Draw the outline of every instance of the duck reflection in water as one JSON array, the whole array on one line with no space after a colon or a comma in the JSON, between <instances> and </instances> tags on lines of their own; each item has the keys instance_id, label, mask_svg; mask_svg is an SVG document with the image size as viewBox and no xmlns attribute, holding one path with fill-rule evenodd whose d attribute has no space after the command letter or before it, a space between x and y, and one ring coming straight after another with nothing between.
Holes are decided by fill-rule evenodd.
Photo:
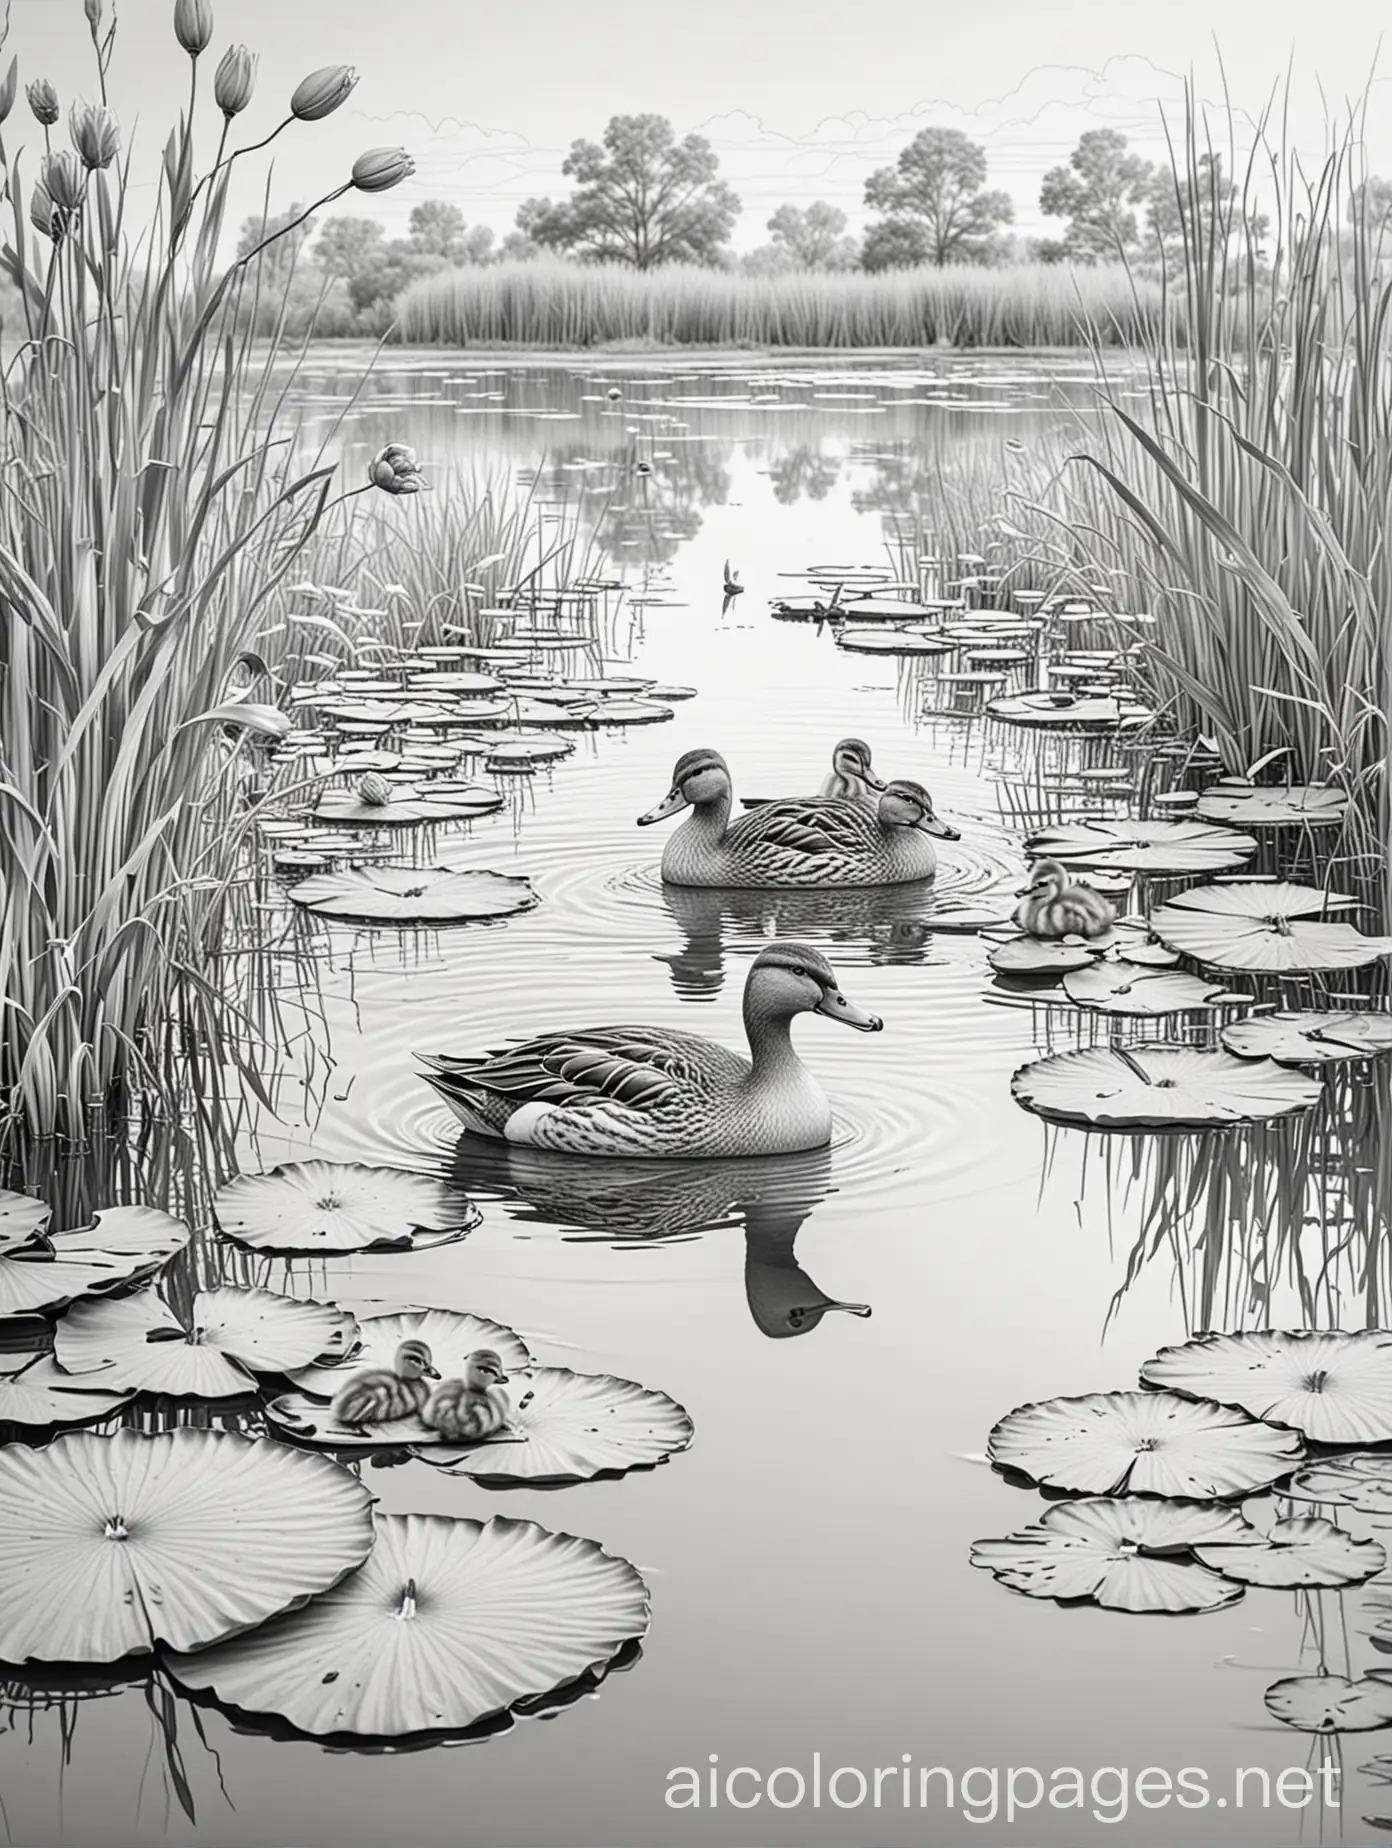
<instances>
[{"instance_id":1,"label":"duck reflection in water","mask_svg":"<svg viewBox=\"0 0 1392 1848\"><path fill-rule=\"evenodd\" d=\"M900 885L817 891L661 886L662 902L685 938L680 949L653 958L668 966L676 993L688 998L711 998L720 993L726 980L725 958L728 947L744 940L761 946L780 937L817 944L849 944L865 951L869 965L922 964L929 959L936 905L933 880Z\"/></svg>"},{"instance_id":2,"label":"duck reflection in water","mask_svg":"<svg viewBox=\"0 0 1392 1848\"><path fill-rule=\"evenodd\" d=\"M519 1223L550 1226L570 1235L622 1243L674 1240L742 1227L745 1235L745 1289L751 1316L762 1333L776 1339L809 1333L831 1311L868 1318L871 1306L837 1299L824 1292L799 1264L794 1250L799 1231L818 1205L833 1191L831 1151L742 1160L658 1161L569 1157L465 1135L456 1144L449 1178L466 1192L502 1200Z\"/></svg>"}]
</instances>

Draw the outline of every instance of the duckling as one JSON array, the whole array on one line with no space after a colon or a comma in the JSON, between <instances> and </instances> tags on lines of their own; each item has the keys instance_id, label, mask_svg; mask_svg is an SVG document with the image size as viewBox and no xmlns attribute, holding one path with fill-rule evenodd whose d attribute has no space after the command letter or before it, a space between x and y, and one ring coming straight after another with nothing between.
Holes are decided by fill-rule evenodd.
<instances>
[{"instance_id":1,"label":"duckling","mask_svg":"<svg viewBox=\"0 0 1392 1848\"><path fill-rule=\"evenodd\" d=\"M482 1349L468 1355L463 1378L444 1379L433 1391L422 1412L423 1421L452 1441L474 1441L488 1438L506 1427L510 1417L510 1402L504 1389L507 1379L499 1356L494 1350Z\"/></svg>"},{"instance_id":2,"label":"duckling","mask_svg":"<svg viewBox=\"0 0 1392 1848\"><path fill-rule=\"evenodd\" d=\"M342 1425L368 1425L384 1423L409 1416L421 1410L430 1394L426 1380L439 1379L428 1345L417 1339L408 1339L398 1346L391 1368L367 1369L345 1383L332 1402L331 1415Z\"/></svg>"},{"instance_id":3,"label":"duckling","mask_svg":"<svg viewBox=\"0 0 1392 1848\"><path fill-rule=\"evenodd\" d=\"M1050 940L1074 935L1090 939L1102 936L1115 922L1116 910L1103 895L1084 885L1069 882L1067 870L1055 860L1041 860L1032 868L1031 883L1016 894L1022 901L1014 913L1014 921L1024 934Z\"/></svg>"},{"instance_id":4,"label":"duckling","mask_svg":"<svg viewBox=\"0 0 1392 1848\"><path fill-rule=\"evenodd\" d=\"M886 784L871 769L871 750L868 744L857 738L845 738L838 743L833 751L832 768L817 792L819 798L850 800L866 802L874 806L876 794L885 790Z\"/></svg>"}]
</instances>

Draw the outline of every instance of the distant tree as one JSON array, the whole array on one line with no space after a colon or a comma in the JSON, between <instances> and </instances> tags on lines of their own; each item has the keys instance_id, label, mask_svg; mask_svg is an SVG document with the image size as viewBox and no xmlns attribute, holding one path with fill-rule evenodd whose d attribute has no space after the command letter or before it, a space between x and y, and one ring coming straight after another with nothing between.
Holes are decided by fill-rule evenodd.
<instances>
[{"instance_id":1,"label":"distant tree","mask_svg":"<svg viewBox=\"0 0 1392 1848\"><path fill-rule=\"evenodd\" d=\"M351 283L354 278L379 265L385 260L386 241L383 227L375 221L354 216L336 216L325 221L313 249L314 259L327 276Z\"/></svg>"},{"instance_id":2,"label":"distant tree","mask_svg":"<svg viewBox=\"0 0 1392 1848\"><path fill-rule=\"evenodd\" d=\"M1225 172L1221 154L1206 152L1199 156L1191 174L1164 169L1157 172L1150 189L1147 212L1147 257L1169 269L1184 269L1186 249L1203 252L1211 248L1232 258L1257 261L1270 227L1266 215L1243 210L1237 187Z\"/></svg>"},{"instance_id":3,"label":"distant tree","mask_svg":"<svg viewBox=\"0 0 1392 1848\"><path fill-rule=\"evenodd\" d=\"M845 212L819 199L805 209L789 204L782 205L766 222L775 248L785 251L796 268L821 270L853 267L858 253L856 241L845 235L847 220Z\"/></svg>"},{"instance_id":4,"label":"distant tree","mask_svg":"<svg viewBox=\"0 0 1392 1848\"><path fill-rule=\"evenodd\" d=\"M668 119L652 114L611 118L601 144L576 140L561 170L578 184L568 200L533 199L524 203L517 216L518 232L540 247L572 252L586 260L620 261L644 271L674 261L709 263L728 239L740 208L732 189L718 178L718 159L707 140L692 133L678 141Z\"/></svg>"},{"instance_id":5,"label":"distant tree","mask_svg":"<svg viewBox=\"0 0 1392 1848\"><path fill-rule=\"evenodd\" d=\"M518 261L533 260L542 254L542 247L535 242L527 232L519 227L508 233L499 244L497 252L498 258L505 261Z\"/></svg>"},{"instance_id":6,"label":"distant tree","mask_svg":"<svg viewBox=\"0 0 1392 1848\"><path fill-rule=\"evenodd\" d=\"M248 257L269 239L274 239L258 258L266 284L273 290L280 288L295 269L299 257L314 228L315 221L312 217L297 225L305 210L303 204L292 204L279 214L253 216L243 220L236 254L239 259Z\"/></svg>"},{"instance_id":7,"label":"distant tree","mask_svg":"<svg viewBox=\"0 0 1392 1848\"><path fill-rule=\"evenodd\" d=\"M1077 262L1092 263L1101 260L1126 260L1139 245L1140 228L1135 208L1151 199L1156 172L1150 163L1129 152L1126 136L1111 128L1084 132L1065 167L1056 167L1044 175L1038 204L1045 216L1068 219L1062 243L1064 254Z\"/></svg>"},{"instance_id":8,"label":"distant tree","mask_svg":"<svg viewBox=\"0 0 1392 1848\"><path fill-rule=\"evenodd\" d=\"M985 151L957 129L925 128L901 152L895 165L875 172L866 183L865 204L885 214L885 226L912 227L920 233L924 261L937 265L990 260L998 230L1013 220L1013 203L1006 192L985 190L987 167ZM883 234L872 245L879 269L897 266L879 259L883 252L910 248L896 230L894 241ZM877 225L867 237L866 250L871 252L871 237L881 229Z\"/></svg>"},{"instance_id":9,"label":"distant tree","mask_svg":"<svg viewBox=\"0 0 1392 1848\"><path fill-rule=\"evenodd\" d=\"M429 200L418 204L412 209L409 220L410 241L422 252L438 256L451 265L460 261L466 230L466 222L458 207L444 200Z\"/></svg>"},{"instance_id":10,"label":"distant tree","mask_svg":"<svg viewBox=\"0 0 1392 1848\"><path fill-rule=\"evenodd\" d=\"M890 219L874 224L866 231L861 250L861 265L866 271L875 272L918 267L930 262L928 234L925 227L915 221Z\"/></svg>"},{"instance_id":11,"label":"distant tree","mask_svg":"<svg viewBox=\"0 0 1392 1848\"><path fill-rule=\"evenodd\" d=\"M1355 223L1364 225L1375 241L1381 240L1392 253L1392 181L1371 176L1355 189L1351 201L1351 215Z\"/></svg>"}]
</instances>

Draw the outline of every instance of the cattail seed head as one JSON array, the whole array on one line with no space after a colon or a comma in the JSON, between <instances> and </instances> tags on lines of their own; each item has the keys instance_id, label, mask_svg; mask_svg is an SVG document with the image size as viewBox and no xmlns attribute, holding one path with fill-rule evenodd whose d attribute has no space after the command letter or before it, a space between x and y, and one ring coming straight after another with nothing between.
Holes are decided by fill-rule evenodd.
<instances>
[{"instance_id":1,"label":"cattail seed head","mask_svg":"<svg viewBox=\"0 0 1392 1848\"><path fill-rule=\"evenodd\" d=\"M357 190L367 193L378 193L391 189L415 173L415 163L403 148L376 148L368 151L358 158L352 169L352 184Z\"/></svg>"},{"instance_id":2,"label":"cattail seed head","mask_svg":"<svg viewBox=\"0 0 1392 1848\"><path fill-rule=\"evenodd\" d=\"M312 73L298 85L292 96L290 106L292 115L303 121L318 121L332 113L346 101L358 82L358 73L350 67L340 65L324 67Z\"/></svg>"}]
</instances>

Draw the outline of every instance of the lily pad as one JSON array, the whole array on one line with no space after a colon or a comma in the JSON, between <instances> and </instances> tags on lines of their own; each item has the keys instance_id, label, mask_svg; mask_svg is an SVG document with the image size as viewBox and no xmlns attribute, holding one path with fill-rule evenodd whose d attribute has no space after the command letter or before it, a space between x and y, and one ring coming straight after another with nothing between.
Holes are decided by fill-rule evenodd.
<instances>
[{"instance_id":1,"label":"lily pad","mask_svg":"<svg viewBox=\"0 0 1392 1848\"><path fill-rule=\"evenodd\" d=\"M574 742L555 733L538 732L518 735L500 733L493 735L487 733L460 741L470 755L484 755L486 768L513 767L524 761L533 766L558 761L573 754L576 748Z\"/></svg>"},{"instance_id":2,"label":"lily pad","mask_svg":"<svg viewBox=\"0 0 1392 1848\"><path fill-rule=\"evenodd\" d=\"M525 1372L532 1364L528 1348L514 1330L489 1318L456 1310L416 1308L363 1317L359 1325L359 1346L350 1353L287 1370L288 1377L303 1391L328 1401L350 1377L362 1370L390 1367L401 1343L410 1340L422 1342L429 1348L434 1366L444 1378L462 1376L469 1355L482 1347L497 1352L507 1372Z\"/></svg>"},{"instance_id":3,"label":"lily pad","mask_svg":"<svg viewBox=\"0 0 1392 1848\"><path fill-rule=\"evenodd\" d=\"M1352 1455L1315 1463L1297 1473L1280 1493L1289 1500L1348 1507L1365 1514L1392 1518L1392 1453Z\"/></svg>"},{"instance_id":4,"label":"lily pad","mask_svg":"<svg viewBox=\"0 0 1392 1848\"><path fill-rule=\"evenodd\" d=\"M1212 1333L1161 1351L1141 1368L1142 1383L1199 1398L1243 1407L1253 1416L1296 1430L1316 1442L1342 1444L1378 1443L1392 1438L1392 1332L1373 1330L1342 1332L1260 1330L1242 1333Z\"/></svg>"},{"instance_id":5,"label":"lily pad","mask_svg":"<svg viewBox=\"0 0 1392 1848\"><path fill-rule=\"evenodd\" d=\"M354 790L324 790L314 811L314 820L336 825L405 826L474 818L492 813L503 807L497 792L482 785L471 785L442 791L403 785L394 789L385 804L366 801Z\"/></svg>"},{"instance_id":6,"label":"lily pad","mask_svg":"<svg viewBox=\"0 0 1392 1848\"><path fill-rule=\"evenodd\" d=\"M26 1242L47 1226L51 1218L51 1210L46 1203L26 1194L0 1189L0 1254Z\"/></svg>"},{"instance_id":7,"label":"lily pad","mask_svg":"<svg viewBox=\"0 0 1392 1848\"><path fill-rule=\"evenodd\" d=\"M1048 829L1028 839L1025 850L1033 856L1050 859L1069 867L1123 870L1156 874L1208 874L1239 866L1255 852L1258 842L1229 828L1187 820L1132 821L1096 819L1076 825Z\"/></svg>"},{"instance_id":8,"label":"lily pad","mask_svg":"<svg viewBox=\"0 0 1392 1848\"><path fill-rule=\"evenodd\" d=\"M999 974L1014 976L1045 974L1062 975L1087 968L1097 960L1097 952L1084 940L1046 940L1020 935L1006 940L988 955L988 963Z\"/></svg>"},{"instance_id":9,"label":"lily pad","mask_svg":"<svg viewBox=\"0 0 1392 1848\"><path fill-rule=\"evenodd\" d=\"M1380 1011L1332 1012L1308 1011L1277 1011L1232 1024L1220 1034L1224 1045L1233 1053L1241 1057L1268 1058L1282 1064L1318 1066L1355 1061L1392 1051L1392 1013Z\"/></svg>"},{"instance_id":10,"label":"lily pad","mask_svg":"<svg viewBox=\"0 0 1392 1848\"><path fill-rule=\"evenodd\" d=\"M1196 1561L1192 1552L1202 1543L1258 1535L1235 1510L1204 1502L1127 1497L1106 1497L1059 1504L1046 1510L1037 1523L1001 1539L975 1542L970 1561L1023 1595L1067 1603L1086 1602L1126 1612L1178 1614L1220 1609L1241 1599L1242 1587Z\"/></svg>"},{"instance_id":11,"label":"lily pad","mask_svg":"<svg viewBox=\"0 0 1392 1848\"><path fill-rule=\"evenodd\" d=\"M39 1428L81 1424L102 1419L121 1409L133 1395L130 1390L97 1390L57 1368L50 1352L0 1354L0 1423Z\"/></svg>"},{"instance_id":12,"label":"lily pad","mask_svg":"<svg viewBox=\"0 0 1392 1848\"><path fill-rule=\"evenodd\" d=\"M482 1480L555 1484L592 1480L598 1476L653 1466L690 1445L693 1428L688 1414L666 1395L613 1376L579 1374L563 1368L538 1367L512 1376L509 1392L513 1405L511 1430L468 1447L443 1438L415 1416L376 1426L342 1426L332 1419L328 1405L303 1394L286 1394L269 1405L268 1418L298 1441L331 1450L406 1446L423 1459ZM463 1368L443 1365L432 1347L432 1359L446 1378Z\"/></svg>"},{"instance_id":13,"label":"lily pad","mask_svg":"<svg viewBox=\"0 0 1392 1848\"><path fill-rule=\"evenodd\" d=\"M1362 967L1392 953L1392 938L1365 936L1347 923L1326 919L1329 896L1316 888L1281 882L1253 882L1199 887L1179 894L1151 917L1152 928L1165 944L1205 964L1254 972L1285 974Z\"/></svg>"},{"instance_id":14,"label":"lily pad","mask_svg":"<svg viewBox=\"0 0 1392 1848\"><path fill-rule=\"evenodd\" d=\"M320 1357L350 1352L359 1334L354 1316L333 1306L295 1299L268 1291L227 1286L196 1294L187 1328L153 1286L121 1299L76 1303L58 1325L55 1335L55 1357L59 1366L82 1384L207 1399L234 1397L256 1390L258 1373L281 1374L306 1366Z\"/></svg>"},{"instance_id":15,"label":"lily pad","mask_svg":"<svg viewBox=\"0 0 1392 1848\"><path fill-rule=\"evenodd\" d=\"M1324 786L1261 787L1239 782L1226 782L1213 785L1201 794L1195 813L1201 818L1247 828L1334 826L1343 821L1349 801L1341 791Z\"/></svg>"},{"instance_id":16,"label":"lily pad","mask_svg":"<svg viewBox=\"0 0 1392 1848\"><path fill-rule=\"evenodd\" d=\"M1317 1517L1298 1517L1277 1522L1253 1545L1240 1536L1234 1544L1223 1536L1195 1545L1195 1554L1202 1563L1238 1583L1272 1589L1335 1588L1361 1584L1381 1571L1387 1562L1384 1548L1372 1539L1358 1540L1328 1521Z\"/></svg>"},{"instance_id":17,"label":"lily pad","mask_svg":"<svg viewBox=\"0 0 1392 1848\"><path fill-rule=\"evenodd\" d=\"M1191 1011L1209 1009L1248 999L1194 976L1165 970L1151 970L1131 963L1098 963L1067 975L1062 986L1069 999L1082 1007L1110 1014L1132 1017L1161 1017Z\"/></svg>"},{"instance_id":18,"label":"lily pad","mask_svg":"<svg viewBox=\"0 0 1392 1848\"><path fill-rule=\"evenodd\" d=\"M215 1197L213 1209L219 1227L227 1236L254 1249L283 1253L342 1252L387 1248L428 1248L460 1238L479 1224L480 1212L466 1196L443 1183L408 1171L362 1164L314 1161L282 1164L265 1173L238 1176Z\"/></svg>"},{"instance_id":19,"label":"lily pad","mask_svg":"<svg viewBox=\"0 0 1392 1848\"><path fill-rule=\"evenodd\" d=\"M391 1737L462 1730L603 1668L623 1647L646 1634L650 1614L647 1587L635 1568L589 1541L503 1516L484 1521L414 1513L376 1515L376 1543L366 1564L303 1611L217 1648L166 1660L174 1680L249 1712L279 1714L305 1734Z\"/></svg>"},{"instance_id":20,"label":"lily pad","mask_svg":"<svg viewBox=\"0 0 1392 1848\"><path fill-rule=\"evenodd\" d=\"M1266 1689L1265 1704L1273 1717L1298 1730L1323 1734L1377 1730L1392 1724L1392 1686L1371 1677L1356 1681L1333 1675L1282 1678Z\"/></svg>"},{"instance_id":21,"label":"lily pad","mask_svg":"<svg viewBox=\"0 0 1392 1848\"><path fill-rule=\"evenodd\" d=\"M1267 1486L1296 1469L1304 1459L1304 1445L1295 1433L1266 1426L1237 1408L1200 1403L1173 1393L1125 1391L1051 1400L1018 1408L993 1427L987 1446L991 1462L1052 1488L1103 1496L1146 1494L1195 1499L1221 1499Z\"/></svg>"},{"instance_id":22,"label":"lily pad","mask_svg":"<svg viewBox=\"0 0 1392 1848\"><path fill-rule=\"evenodd\" d=\"M846 653L877 654L904 657L926 657L939 656L956 652L957 644L933 632L922 632L912 629L899 630L866 628L859 630L846 630L838 634L836 645Z\"/></svg>"},{"instance_id":23,"label":"lily pad","mask_svg":"<svg viewBox=\"0 0 1392 1848\"><path fill-rule=\"evenodd\" d=\"M315 914L363 924L434 927L459 923L483 922L514 915L534 907L538 901L529 879L481 869L464 871L376 865L315 875L290 889L288 897Z\"/></svg>"},{"instance_id":24,"label":"lily pad","mask_svg":"<svg viewBox=\"0 0 1392 1848\"><path fill-rule=\"evenodd\" d=\"M255 1626L329 1589L366 1559L373 1540L370 1494L355 1476L327 1459L235 1433L185 1428L153 1435L123 1429L109 1436L67 1433L42 1450L15 1446L0 1450L0 1660L109 1662L162 1645L195 1650Z\"/></svg>"},{"instance_id":25,"label":"lily pad","mask_svg":"<svg viewBox=\"0 0 1392 1848\"><path fill-rule=\"evenodd\" d=\"M1213 1128L1270 1121L1309 1110L1323 1094L1320 1081L1267 1060L1240 1059L1229 1053L1176 1044L1157 1044L1120 1048L1096 1048L1053 1055L1019 1069L1012 1078L1012 1094L1018 1103L1048 1120L1113 1130Z\"/></svg>"},{"instance_id":26,"label":"lily pad","mask_svg":"<svg viewBox=\"0 0 1392 1848\"><path fill-rule=\"evenodd\" d=\"M1110 694L1075 697L1036 692L992 699L985 709L992 718L1027 728L1100 731L1117 730L1126 720L1141 721L1154 717L1148 709Z\"/></svg>"},{"instance_id":27,"label":"lily pad","mask_svg":"<svg viewBox=\"0 0 1392 1848\"><path fill-rule=\"evenodd\" d=\"M55 1309L83 1296L96 1296L157 1271L189 1242L189 1228L169 1215L147 1206L113 1207L98 1213L91 1227L56 1233L37 1230L22 1238L5 1236L5 1222L0 1221L0 1318ZM18 1225L34 1217L16 1208L14 1217Z\"/></svg>"}]
</instances>

